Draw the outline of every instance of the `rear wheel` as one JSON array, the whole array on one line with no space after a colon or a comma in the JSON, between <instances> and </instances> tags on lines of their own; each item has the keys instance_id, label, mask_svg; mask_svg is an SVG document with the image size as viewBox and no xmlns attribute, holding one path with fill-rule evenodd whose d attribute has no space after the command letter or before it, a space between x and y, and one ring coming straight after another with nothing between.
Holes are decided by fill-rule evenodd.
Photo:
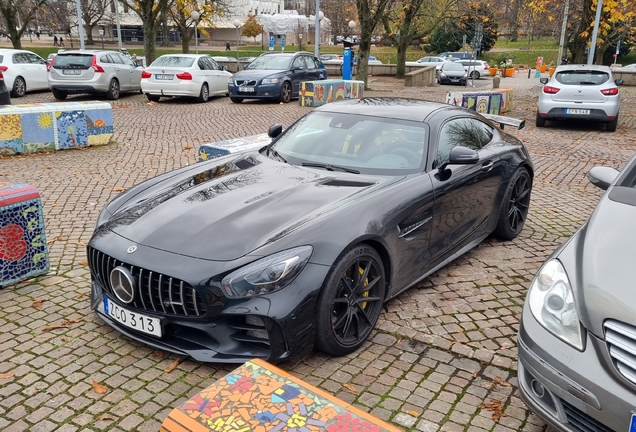
<instances>
[{"instance_id":1,"label":"rear wheel","mask_svg":"<svg viewBox=\"0 0 636 432\"><path fill-rule=\"evenodd\" d=\"M470 75L470 78L477 79L481 78L480 77L480 73L477 71L472 71Z\"/></svg>"},{"instance_id":2,"label":"rear wheel","mask_svg":"<svg viewBox=\"0 0 636 432\"><path fill-rule=\"evenodd\" d=\"M541 117L539 113L537 111L536 118L536 126L539 127L544 127L545 125L546 119Z\"/></svg>"},{"instance_id":3,"label":"rear wheel","mask_svg":"<svg viewBox=\"0 0 636 432\"><path fill-rule=\"evenodd\" d=\"M198 103L204 103L208 101L209 99L209 89L207 83L204 83L201 88L200 93L197 99Z\"/></svg>"},{"instance_id":4,"label":"rear wheel","mask_svg":"<svg viewBox=\"0 0 636 432\"><path fill-rule=\"evenodd\" d=\"M619 117L618 116L618 112L616 116L611 122L606 123L606 131L611 132L615 132L617 128L618 122Z\"/></svg>"},{"instance_id":5,"label":"rear wheel","mask_svg":"<svg viewBox=\"0 0 636 432\"><path fill-rule=\"evenodd\" d=\"M528 170L524 167L520 167L514 174L509 183L500 208L498 223L494 233L496 237L505 240L510 240L515 238L522 230L526 220L529 208L532 185L532 181Z\"/></svg>"},{"instance_id":6,"label":"rear wheel","mask_svg":"<svg viewBox=\"0 0 636 432\"><path fill-rule=\"evenodd\" d=\"M10 93L11 97L21 97L25 95L26 91L26 84L25 79L19 76L15 78L13 87Z\"/></svg>"},{"instance_id":7,"label":"rear wheel","mask_svg":"<svg viewBox=\"0 0 636 432\"><path fill-rule=\"evenodd\" d=\"M371 333L380 315L385 295L386 283L382 261L378 253L368 245L361 244L350 249L337 261L326 279L317 302L318 306L316 328L316 346L321 350L333 355L343 355L353 352L363 344Z\"/></svg>"},{"instance_id":8,"label":"rear wheel","mask_svg":"<svg viewBox=\"0 0 636 432\"><path fill-rule=\"evenodd\" d=\"M112 79L109 84L109 88L106 94L106 98L109 100L116 100L119 98L120 94L120 89L118 81L116 79Z\"/></svg>"},{"instance_id":9,"label":"rear wheel","mask_svg":"<svg viewBox=\"0 0 636 432\"><path fill-rule=\"evenodd\" d=\"M291 86L289 82L284 82L281 88L281 90L279 100L281 102L287 103L290 102L291 98L291 92L292 94Z\"/></svg>"},{"instance_id":10,"label":"rear wheel","mask_svg":"<svg viewBox=\"0 0 636 432\"><path fill-rule=\"evenodd\" d=\"M159 95L155 95L147 94L147 99L152 102L158 102L160 100L160 96Z\"/></svg>"},{"instance_id":11,"label":"rear wheel","mask_svg":"<svg viewBox=\"0 0 636 432\"><path fill-rule=\"evenodd\" d=\"M243 100L244 99L240 98L231 97L230 100L234 103L235 103L239 104L243 102Z\"/></svg>"},{"instance_id":12,"label":"rear wheel","mask_svg":"<svg viewBox=\"0 0 636 432\"><path fill-rule=\"evenodd\" d=\"M65 92L53 89L52 92L53 95L55 99L60 100L65 100L67 97L67 93Z\"/></svg>"}]
</instances>

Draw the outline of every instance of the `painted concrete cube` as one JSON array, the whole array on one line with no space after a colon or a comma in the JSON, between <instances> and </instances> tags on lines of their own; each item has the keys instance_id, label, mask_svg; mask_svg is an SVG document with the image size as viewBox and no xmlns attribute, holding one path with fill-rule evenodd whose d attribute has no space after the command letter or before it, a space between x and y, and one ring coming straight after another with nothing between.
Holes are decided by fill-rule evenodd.
<instances>
[{"instance_id":1,"label":"painted concrete cube","mask_svg":"<svg viewBox=\"0 0 636 432\"><path fill-rule=\"evenodd\" d=\"M271 139L266 133L257 135L211 143L201 145L198 152L199 162L201 162L215 158L231 154L256 150L270 143Z\"/></svg>"},{"instance_id":2,"label":"painted concrete cube","mask_svg":"<svg viewBox=\"0 0 636 432\"><path fill-rule=\"evenodd\" d=\"M25 184L0 183L0 287L5 287L23 280L46 273L49 269L49 258L44 226L41 202L39 192L32 186Z\"/></svg>"},{"instance_id":3,"label":"painted concrete cube","mask_svg":"<svg viewBox=\"0 0 636 432\"><path fill-rule=\"evenodd\" d=\"M345 100L345 89L344 80L322 80L318 81L302 82L300 91L299 106L314 107L321 106L337 100Z\"/></svg>"},{"instance_id":4,"label":"painted concrete cube","mask_svg":"<svg viewBox=\"0 0 636 432\"><path fill-rule=\"evenodd\" d=\"M114 132L112 109L110 103L104 102L87 101L83 102L39 103L16 105L0 106L0 154L29 153L106 144L110 142Z\"/></svg>"},{"instance_id":5,"label":"painted concrete cube","mask_svg":"<svg viewBox=\"0 0 636 432\"><path fill-rule=\"evenodd\" d=\"M360 99L364 97L364 81L350 80L344 80L345 90L345 99Z\"/></svg>"},{"instance_id":6,"label":"painted concrete cube","mask_svg":"<svg viewBox=\"0 0 636 432\"><path fill-rule=\"evenodd\" d=\"M464 107L480 113L484 113L498 115L502 112L500 111L502 98L502 93L489 91L487 92L448 92L446 99L446 103Z\"/></svg>"},{"instance_id":7,"label":"painted concrete cube","mask_svg":"<svg viewBox=\"0 0 636 432\"><path fill-rule=\"evenodd\" d=\"M500 113L506 113L510 111L513 107L513 89L493 89L494 92L498 92L502 94Z\"/></svg>"}]
</instances>

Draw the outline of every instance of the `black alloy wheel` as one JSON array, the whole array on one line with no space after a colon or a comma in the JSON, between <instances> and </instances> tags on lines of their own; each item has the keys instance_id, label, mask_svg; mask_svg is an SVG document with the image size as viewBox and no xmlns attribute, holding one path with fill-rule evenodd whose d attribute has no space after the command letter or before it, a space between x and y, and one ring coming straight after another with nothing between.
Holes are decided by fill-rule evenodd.
<instances>
[{"instance_id":1,"label":"black alloy wheel","mask_svg":"<svg viewBox=\"0 0 636 432\"><path fill-rule=\"evenodd\" d=\"M26 93L26 84L25 79L19 76L15 78L13 88L10 94L13 97L23 97Z\"/></svg>"},{"instance_id":2,"label":"black alloy wheel","mask_svg":"<svg viewBox=\"0 0 636 432\"><path fill-rule=\"evenodd\" d=\"M109 100L116 100L119 98L120 94L120 90L119 83L116 79L112 79L109 84L109 88L106 94L106 98Z\"/></svg>"},{"instance_id":3,"label":"black alloy wheel","mask_svg":"<svg viewBox=\"0 0 636 432\"><path fill-rule=\"evenodd\" d=\"M333 355L343 355L353 352L363 344L371 333L380 315L385 296L386 283L382 261L378 253L368 245L360 244L347 251L336 263L326 280L318 300L318 310L316 340L316 346L323 351Z\"/></svg>"},{"instance_id":4,"label":"black alloy wheel","mask_svg":"<svg viewBox=\"0 0 636 432\"><path fill-rule=\"evenodd\" d=\"M532 185L532 181L527 168L521 167L515 173L510 181L505 195L504 196L500 212L498 224L494 234L501 239L509 240L515 238L522 230L528 214Z\"/></svg>"},{"instance_id":5,"label":"black alloy wheel","mask_svg":"<svg viewBox=\"0 0 636 432\"><path fill-rule=\"evenodd\" d=\"M292 91L291 86L289 82L284 82L281 88L281 92L280 94L279 101L282 102L286 103L290 102L291 98Z\"/></svg>"}]
</instances>

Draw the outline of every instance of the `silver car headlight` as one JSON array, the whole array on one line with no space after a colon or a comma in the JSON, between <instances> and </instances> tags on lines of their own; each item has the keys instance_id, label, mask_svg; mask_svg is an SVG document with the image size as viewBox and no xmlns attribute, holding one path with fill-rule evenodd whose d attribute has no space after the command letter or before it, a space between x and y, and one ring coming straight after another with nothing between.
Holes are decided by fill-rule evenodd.
<instances>
[{"instance_id":1,"label":"silver car headlight","mask_svg":"<svg viewBox=\"0 0 636 432\"><path fill-rule=\"evenodd\" d=\"M575 304L573 293L568 277L562 264L556 259L552 259L543 265L531 284L527 300L533 315L538 322L551 333L579 350L583 350L582 330Z\"/></svg>"},{"instance_id":2,"label":"silver car headlight","mask_svg":"<svg viewBox=\"0 0 636 432\"><path fill-rule=\"evenodd\" d=\"M228 80L228 84L232 84L232 85L234 84L234 80L233 77L229 77Z\"/></svg>"},{"instance_id":3,"label":"silver car headlight","mask_svg":"<svg viewBox=\"0 0 636 432\"><path fill-rule=\"evenodd\" d=\"M280 78L266 78L261 81L262 84L275 84L280 82Z\"/></svg>"},{"instance_id":4,"label":"silver car headlight","mask_svg":"<svg viewBox=\"0 0 636 432\"><path fill-rule=\"evenodd\" d=\"M251 263L227 275L222 281L222 288L226 296L230 298L250 297L275 292L289 285L301 272L309 260L313 251L313 246L302 246L273 254Z\"/></svg>"}]
</instances>

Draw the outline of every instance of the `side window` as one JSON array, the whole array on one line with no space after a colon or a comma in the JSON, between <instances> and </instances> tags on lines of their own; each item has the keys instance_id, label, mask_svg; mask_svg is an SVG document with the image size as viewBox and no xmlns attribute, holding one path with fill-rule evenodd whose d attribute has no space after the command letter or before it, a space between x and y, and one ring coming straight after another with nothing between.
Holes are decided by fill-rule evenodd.
<instances>
[{"instance_id":1,"label":"side window","mask_svg":"<svg viewBox=\"0 0 636 432\"><path fill-rule=\"evenodd\" d=\"M124 63L121 57L118 53L111 53L110 55L110 59L111 57L113 63L120 64L124 64Z\"/></svg>"},{"instance_id":2,"label":"side window","mask_svg":"<svg viewBox=\"0 0 636 432\"><path fill-rule=\"evenodd\" d=\"M308 69L314 69L318 68L318 66L314 59L314 58L307 56L305 59L307 66Z\"/></svg>"},{"instance_id":3,"label":"side window","mask_svg":"<svg viewBox=\"0 0 636 432\"><path fill-rule=\"evenodd\" d=\"M463 146L478 151L488 144L493 139L493 132L490 126L478 120L469 118L460 118L451 120L444 124L440 133L436 162L436 166L448 161L451 149L457 146Z\"/></svg>"},{"instance_id":4,"label":"side window","mask_svg":"<svg viewBox=\"0 0 636 432\"><path fill-rule=\"evenodd\" d=\"M197 62L199 69L204 70L208 70L210 69L204 58L199 58L198 62Z\"/></svg>"},{"instance_id":5,"label":"side window","mask_svg":"<svg viewBox=\"0 0 636 432\"><path fill-rule=\"evenodd\" d=\"M45 62L42 58L35 54L29 53L24 54L26 55L30 63L35 64L45 64Z\"/></svg>"},{"instance_id":6,"label":"side window","mask_svg":"<svg viewBox=\"0 0 636 432\"><path fill-rule=\"evenodd\" d=\"M135 66L131 58L121 54L118 54L118 55L124 64L133 67Z\"/></svg>"},{"instance_id":7,"label":"side window","mask_svg":"<svg viewBox=\"0 0 636 432\"><path fill-rule=\"evenodd\" d=\"M25 55L24 53L15 53L13 56L13 63L16 64L20 64L29 63L28 59Z\"/></svg>"},{"instance_id":8,"label":"side window","mask_svg":"<svg viewBox=\"0 0 636 432\"><path fill-rule=\"evenodd\" d=\"M303 56L300 56L296 58L293 63L293 67L294 69L298 69L301 68L306 69L306 65L303 59Z\"/></svg>"},{"instance_id":9,"label":"side window","mask_svg":"<svg viewBox=\"0 0 636 432\"><path fill-rule=\"evenodd\" d=\"M214 60L210 58L206 58L205 60L209 63L211 70L221 70L221 67Z\"/></svg>"},{"instance_id":10,"label":"side window","mask_svg":"<svg viewBox=\"0 0 636 432\"><path fill-rule=\"evenodd\" d=\"M102 55L99 60L101 64L102 63L113 63L113 62L109 55Z\"/></svg>"}]
</instances>

